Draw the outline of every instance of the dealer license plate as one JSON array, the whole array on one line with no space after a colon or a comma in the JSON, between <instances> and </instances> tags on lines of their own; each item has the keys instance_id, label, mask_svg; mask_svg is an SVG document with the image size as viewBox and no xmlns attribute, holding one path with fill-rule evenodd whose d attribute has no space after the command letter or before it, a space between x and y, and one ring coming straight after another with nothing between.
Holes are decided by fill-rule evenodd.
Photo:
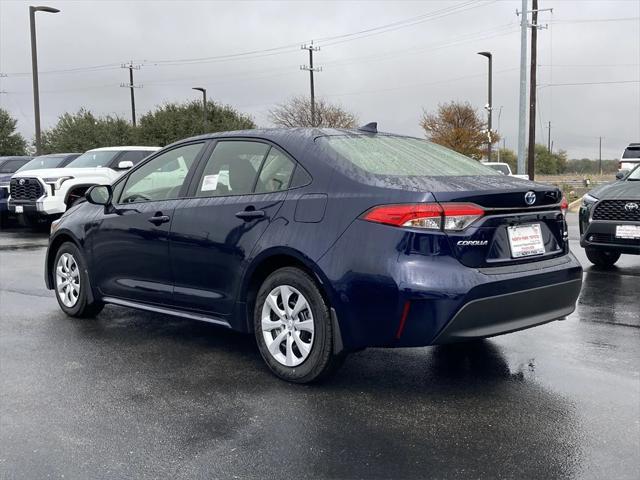
<instances>
[{"instance_id":1,"label":"dealer license plate","mask_svg":"<svg viewBox=\"0 0 640 480\"><path fill-rule=\"evenodd\" d=\"M545 253L544 243L542 237L541 228L540 224L529 224L517 226L508 227L508 234L512 257L517 258L543 254Z\"/></svg>"},{"instance_id":2,"label":"dealer license plate","mask_svg":"<svg viewBox=\"0 0 640 480\"><path fill-rule=\"evenodd\" d=\"M616 238L629 239L640 239L640 225L617 225L615 234Z\"/></svg>"},{"instance_id":3,"label":"dealer license plate","mask_svg":"<svg viewBox=\"0 0 640 480\"><path fill-rule=\"evenodd\" d=\"M24 209L23 210L23 206L15 206L15 213L23 213Z\"/></svg>"}]
</instances>

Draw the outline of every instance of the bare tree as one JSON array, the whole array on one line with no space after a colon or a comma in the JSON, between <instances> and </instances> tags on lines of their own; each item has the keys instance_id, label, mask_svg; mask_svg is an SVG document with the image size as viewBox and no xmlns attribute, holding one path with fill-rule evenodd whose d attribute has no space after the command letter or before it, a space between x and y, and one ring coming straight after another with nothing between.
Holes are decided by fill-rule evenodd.
<instances>
[{"instance_id":1,"label":"bare tree","mask_svg":"<svg viewBox=\"0 0 640 480\"><path fill-rule=\"evenodd\" d=\"M345 110L340 105L332 104L323 99L316 99L315 106L315 125L312 121L311 116L311 103L309 98L300 96L295 96L283 103L278 105L269 111L269 116L272 123L277 126L282 127L315 127L338 128L354 128L357 124L357 117L352 113Z\"/></svg>"},{"instance_id":2,"label":"bare tree","mask_svg":"<svg viewBox=\"0 0 640 480\"><path fill-rule=\"evenodd\" d=\"M467 102L452 102L439 105L437 113L424 112L419 125L425 130L427 138L433 142L452 149L460 153L479 160L487 150L487 125L480 117L475 109ZM493 143L499 142L500 138L496 131L492 131L491 138Z\"/></svg>"}]
</instances>

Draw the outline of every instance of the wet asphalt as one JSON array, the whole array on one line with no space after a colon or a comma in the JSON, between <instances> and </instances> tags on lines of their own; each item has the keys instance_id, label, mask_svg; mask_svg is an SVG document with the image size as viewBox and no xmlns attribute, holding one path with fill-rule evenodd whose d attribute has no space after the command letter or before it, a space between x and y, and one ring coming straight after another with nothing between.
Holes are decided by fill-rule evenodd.
<instances>
[{"instance_id":1,"label":"wet asphalt","mask_svg":"<svg viewBox=\"0 0 640 480\"><path fill-rule=\"evenodd\" d=\"M15 230L0 232L0 479L75 478L240 478L364 478L420 479L425 478L577 478L640 479L640 257L623 256L615 269L604 271L590 266L579 246L575 213L570 218L572 248L585 267L583 290L576 311L565 320L474 344L399 350L371 349L352 355L334 378L320 385L300 386L284 383L268 373L251 338L206 324L108 306L96 320L73 320L60 312L52 292L45 289L41 273L47 236Z\"/></svg>"}]
</instances>

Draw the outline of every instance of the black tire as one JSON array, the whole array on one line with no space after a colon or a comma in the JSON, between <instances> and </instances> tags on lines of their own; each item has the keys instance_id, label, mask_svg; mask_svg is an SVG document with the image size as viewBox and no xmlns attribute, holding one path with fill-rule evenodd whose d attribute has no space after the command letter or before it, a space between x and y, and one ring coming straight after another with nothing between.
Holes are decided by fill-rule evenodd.
<instances>
[{"instance_id":1,"label":"black tire","mask_svg":"<svg viewBox=\"0 0 640 480\"><path fill-rule=\"evenodd\" d=\"M610 267L614 265L620 257L621 253L617 251L613 250L606 250L590 248L586 248L585 251L586 255L590 262L599 267Z\"/></svg>"},{"instance_id":2,"label":"black tire","mask_svg":"<svg viewBox=\"0 0 640 480\"><path fill-rule=\"evenodd\" d=\"M52 269L53 281L54 289L59 306L66 314L72 317L83 318L95 317L104 307L104 303L94 300L89 302L89 294L90 286L86 263L80 251L74 243L70 242L64 242L57 251ZM59 278L57 274L57 269L61 257L65 255L70 255L75 262L79 280L79 290L76 301L73 305L66 305L61 297L62 295L59 290Z\"/></svg>"},{"instance_id":3,"label":"black tire","mask_svg":"<svg viewBox=\"0 0 640 480\"><path fill-rule=\"evenodd\" d=\"M299 269L292 267L286 267L273 272L263 283L258 292L254 309L254 331L259 350L266 364L275 375L284 380L295 383L309 383L325 379L337 370L343 364L346 353L334 353L334 344L336 340L330 309L312 278ZM311 312L314 332L308 356L298 365L291 367L279 362L269 351L262 328L262 312L268 295L280 286L289 286L298 291L307 302L308 308L305 317ZM278 332L283 333L286 326L280 330L275 330L271 335L277 339ZM278 348L286 349L286 337ZM296 344L292 341L295 350L302 356Z\"/></svg>"}]
</instances>

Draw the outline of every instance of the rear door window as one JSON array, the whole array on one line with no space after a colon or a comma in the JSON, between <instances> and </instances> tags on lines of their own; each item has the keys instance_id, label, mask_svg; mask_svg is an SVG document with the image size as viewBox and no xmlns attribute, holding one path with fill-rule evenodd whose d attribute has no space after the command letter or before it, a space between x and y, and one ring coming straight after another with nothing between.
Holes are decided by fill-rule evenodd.
<instances>
[{"instance_id":1,"label":"rear door window","mask_svg":"<svg viewBox=\"0 0 640 480\"><path fill-rule=\"evenodd\" d=\"M208 159L203 172L197 184L196 197L203 197L241 195L252 193L257 180L258 172L270 147L269 145L260 142L246 141L232 141L219 141Z\"/></svg>"}]
</instances>

